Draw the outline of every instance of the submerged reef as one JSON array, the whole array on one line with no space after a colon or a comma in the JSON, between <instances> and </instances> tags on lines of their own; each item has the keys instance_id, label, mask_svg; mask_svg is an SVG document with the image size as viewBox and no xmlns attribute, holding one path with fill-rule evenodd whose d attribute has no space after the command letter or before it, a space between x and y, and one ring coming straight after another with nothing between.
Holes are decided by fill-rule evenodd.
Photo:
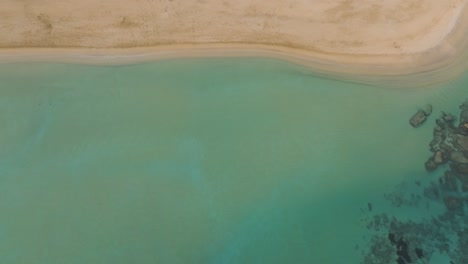
<instances>
[{"instance_id":1,"label":"submerged reef","mask_svg":"<svg viewBox=\"0 0 468 264\"><path fill-rule=\"evenodd\" d=\"M397 186L396 191L383 196L394 207L421 208L421 206L440 205L443 210L436 215L420 219L418 221L402 219L383 213L375 214L367 220L367 227L372 233L369 249L363 253L363 264L386 264L429 263L435 253L445 256L450 259L449 264L468 264L468 132L468 99L460 107L460 113L458 123L455 115L444 113L436 120L432 140L429 144L431 155L424 165L428 173L438 173L436 180L425 185L417 181L419 193L407 193L404 184ZM437 169L444 169L439 173Z\"/></svg>"},{"instance_id":2,"label":"submerged reef","mask_svg":"<svg viewBox=\"0 0 468 264\"><path fill-rule=\"evenodd\" d=\"M365 264L377 263L386 264L429 263L432 255L436 252L443 255L449 256L452 262L458 264L468 263L468 230L465 228L468 223L464 217L451 215L449 212L423 221L403 221L394 217L390 218L385 214L375 215L373 219L368 224L368 228L372 230L380 230L371 239L371 248L366 254L364 260Z\"/></svg>"}]
</instances>

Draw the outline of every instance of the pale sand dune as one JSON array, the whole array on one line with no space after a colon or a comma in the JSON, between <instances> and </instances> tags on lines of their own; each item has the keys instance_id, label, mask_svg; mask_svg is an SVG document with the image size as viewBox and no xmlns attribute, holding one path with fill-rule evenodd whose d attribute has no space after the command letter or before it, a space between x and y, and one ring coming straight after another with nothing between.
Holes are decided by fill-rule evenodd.
<instances>
[{"instance_id":1,"label":"pale sand dune","mask_svg":"<svg viewBox=\"0 0 468 264\"><path fill-rule=\"evenodd\" d=\"M468 22L467 0L269 0L239 1L209 0L101 0L62 0L2 0L0 6L0 60L5 61L33 59L107 63L127 62L179 56L272 56L286 58L324 72L358 73L385 75L397 75L428 71L453 65L444 75L466 71L466 57Z\"/></svg>"}]
</instances>

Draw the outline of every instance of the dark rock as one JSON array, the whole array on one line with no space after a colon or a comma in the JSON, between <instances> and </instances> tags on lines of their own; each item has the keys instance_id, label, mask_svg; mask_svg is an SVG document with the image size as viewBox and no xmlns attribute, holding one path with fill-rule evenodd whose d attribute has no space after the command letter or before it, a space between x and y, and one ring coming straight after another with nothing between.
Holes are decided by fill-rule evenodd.
<instances>
[{"instance_id":1,"label":"dark rock","mask_svg":"<svg viewBox=\"0 0 468 264\"><path fill-rule=\"evenodd\" d=\"M446 206L449 211L459 211L463 209L463 201L459 198L452 196L448 196L444 198L444 202Z\"/></svg>"},{"instance_id":2,"label":"dark rock","mask_svg":"<svg viewBox=\"0 0 468 264\"><path fill-rule=\"evenodd\" d=\"M411 258L408 251L408 243L401 238L396 243L398 259L404 260L405 261L401 263L412 263Z\"/></svg>"},{"instance_id":3,"label":"dark rock","mask_svg":"<svg viewBox=\"0 0 468 264\"><path fill-rule=\"evenodd\" d=\"M432 184L424 189L424 196L432 200L438 200L440 196L439 188L433 183Z\"/></svg>"},{"instance_id":4,"label":"dark rock","mask_svg":"<svg viewBox=\"0 0 468 264\"><path fill-rule=\"evenodd\" d=\"M461 188L462 192L468 192L468 165L454 165L452 167L456 173L456 177L457 177L461 184Z\"/></svg>"},{"instance_id":5,"label":"dark rock","mask_svg":"<svg viewBox=\"0 0 468 264\"><path fill-rule=\"evenodd\" d=\"M382 236L373 236L370 242L371 246L370 248L370 252L366 255L363 264L389 263L395 263L394 247Z\"/></svg>"},{"instance_id":6,"label":"dark rock","mask_svg":"<svg viewBox=\"0 0 468 264\"><path fill-rule=\"evenodd\" d=\"M415 253L418 259L420 259L424 257L423 250L419 248L415 248Z\"/></svg>"},{"instance_id":7,"label":"dark rock","mask_svg":"<svg viewBox=\"0 0 468 264\"><path fill-rule=\"evenodd\" d=\"M425 167L427 171L435 171L433 170L437 169L438 165L434 160L432 157L428 159L425 164Z\"/></svg>"},{"instance_id":8,"label":"dark rock","mask_svg":"<svg viewBox=\"0 0 468 264\"><path fill-rule=\"evenodd\" d=\"M439 141L435 138L430 142L429 147L430 145L430 150L433 152L437 151L438 148L436 147L439 145Z\"/></svg>"},{"instance_id":9,"label":"dark rock","mask_svg":"<svg viewBox=\"0 0 468 264\"><path fill-rule=\"evenodd\" d=\"M446 114L444 111L443 113L443 117L442 117L445 122L450 123L454 122L455 120L455 116L454 116L450 114Z\"/></svg>"},{"instance_id":10,"label":"dark rock","mask_svg":"<svg viewBox=\"0 0 468 264\"><path fill-rule=\"evenodd\" d=\"M446 140L447 136L447 133L444 131L441 135L440 137L442 142Z\"/></svg>"},{"instance_id":11,"label":"dark rock","mask_svg":"<svg viewBox=\"0 0 468 264\"><path fill-rule=\"evenodd\" d=\"M424 109L420 109L412 116L410 120L410 124L414 127L418 127L419 126L426 121L427 117L432 113L432 105L428 104L427 104Z\"/></svg>"},{"instance_id":12,"label":"dark rock","mask_svg":"<svg viewBox=\"0 0 468 264\"><path fill-rule=\"evenodd\" d=\"M454 122L452 122L447 124L447 128L449 132L453 133L458 129L457 125L456 127Z\"/></svg>"},{"instance_id":13,"label":"dark rock","mask_svg":"<svg viewBox=\"0 0 468 264\"><path fill-rule=\"evenodd\" d=\"M437 120L436 118L436 124L442 128L445 129L445 123L443 119L438 118Z\"/></svg>"},{"instance_id":14,"label":"dark rock","mask_svg":"<svg viewBox=\"0 0 468 264\"><path fill-rule=\"evenodd\" d=\"M461 151L468 151L468 136L459 136L457 140L456 139L457 148Z\"/></svg>"},{"instance_id":15,"label":"dark rock","mask_svg":"<svg viewBox=\"0 0 468 264\"><path fill-rule=\"evenodd\" d=\"M449 171L444 174L444 179L442 182L442 186L444 190L444 191L455 192L457 191L457 176L453 173Z\"/></svg>"},{"instance_id":16,"label":"dark rock","mask_svg":"<svg viewBox=\"0 0 468 264\"><path fill-rule=\"evenodd\" d=\"M427 117L424 112L423 110L419 110L416 114L412 116L410 120L410 124L414 127L418 127L419 126L426 121Z\"/></svg>"},{"instance_id":17,"label":"dark rock","mask_svg":"<svg viewBox=\"0 0 468 264\"><path fill-rule=\"evenodd\" d=\"M446 137L445 132L444 130L438 130L434 129L433 134L433 140L437 140L439 142L443 142L443 139L444 141ZM438 125L437 127L439 127Z\"/></svg>"},{"instance_id":18,"label":"dark rock","mask_svg":"<svg viewBox=\"0 0 468 264\"><path fill-rule=\"evenodd\" d=\"M464 164L468 164L468 159L463 153L458 151L455 151L450 153L450 160L454 162Z\"/></svg>"},{"instance_id":19,"label":"dark rock","mask_svg":"<svg viewBox=\"0 0 468 264\"><path fill-rule=\"evenodd\" d=\"M444 142L440 143L442 144L439 144L440 149L445 153L449 153L455 150L454 149L453 147L449 145Z\"/></svg>"},{"instance_id":20,"label":"dark rock","mask_svg":"<svg viewBox=\"0 0 468 264\"><path fill-rule=\"evenodd\" d=\"M373 207L371 203L369 201L368 206L368 210L371 211L373 210Z\"/></svg>"},{"instance_id":21,"label":"dark rock","mask_svg":"<svg viewBox=\"0 0 468 264\"><path fill-rule=\"evenodd\" d=\"M425 164L426 170L431 171L435 170L440 165L446 162L447 162L447 155L443 152L439 150L437 150L432 157L427 160Z\"/></svg>"},{"instance_id":22,"label":"dark rock","mask_svg":"<svg viewBox=\"0 0 468 264\"><path fill-rule=\"evenodd\" d=\"M451 166L453 170L460 174L468 174L468 165L466 164L452 164L452 166Z\"/></svg>"}]
</instances>

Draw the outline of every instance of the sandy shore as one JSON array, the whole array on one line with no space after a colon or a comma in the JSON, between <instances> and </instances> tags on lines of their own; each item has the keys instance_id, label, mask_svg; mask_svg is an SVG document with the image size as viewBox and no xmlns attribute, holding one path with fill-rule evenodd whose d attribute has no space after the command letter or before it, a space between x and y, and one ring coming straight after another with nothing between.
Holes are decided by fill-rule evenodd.
<instances>
[{"instance_id":1,"label":"sandy shore","mask_svg":"<svg viewBox=\"0 0 468 264\"><path fill-rule=\"evenodd\" d=\"M381 77L397 77L403 82L409 74L423 77L427 83L451 79L467 70L468 19L467 0L391 0L349 0L337 1L323 0L307 1L289 0L251 1L243 0L234 2L211 0L166 1L144 0L129 1L119 0L95 1L91 0L57 2L52 0L32 1L5 0L0 3L0 62L25 61L45 61L110 64L129 63L176 57L205 57L246 56L274 57L288 60L311 68L323 74L338 74L344 78L358 78L352 75L359 74L361 79L373 82L385 81Z\"/></svg>"}]
</instances>

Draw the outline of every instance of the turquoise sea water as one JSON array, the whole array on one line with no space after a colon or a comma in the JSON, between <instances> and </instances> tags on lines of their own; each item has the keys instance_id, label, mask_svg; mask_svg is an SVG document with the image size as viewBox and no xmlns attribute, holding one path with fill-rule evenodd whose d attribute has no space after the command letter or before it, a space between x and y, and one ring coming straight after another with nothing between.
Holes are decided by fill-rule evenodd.
<instances>
[{"instance_id":1,"label":"turquoise sea water","mask_svg":"<svg viewBox=\"0 0 468 264\"><path fill-rule=\"evenodd\" d=\"M420 219L444 210L443 205L435 203L418 209L391 206L382 194L404 187L409 191L418 188L413 181L432 181L435 176L424 171L424 163L430 154L428 150L434 120L442 110L456 113L458 106L468 95L468 75L442 86L413 89L388 89L323 79L299 67L275 59L238 59L172 60L125 66L95 66L56 64L0 64L0 263L114 263L362 263L372 231L365 226L370 214L383 212L405 219ZM413 129L407 121L415 111L427 103L434 105L434 114L421 128ZM445 263L444 256L434 256L431 263ZM368 209L368 203L372 203L372 213Z\"/></svg>"}]
</instances>

